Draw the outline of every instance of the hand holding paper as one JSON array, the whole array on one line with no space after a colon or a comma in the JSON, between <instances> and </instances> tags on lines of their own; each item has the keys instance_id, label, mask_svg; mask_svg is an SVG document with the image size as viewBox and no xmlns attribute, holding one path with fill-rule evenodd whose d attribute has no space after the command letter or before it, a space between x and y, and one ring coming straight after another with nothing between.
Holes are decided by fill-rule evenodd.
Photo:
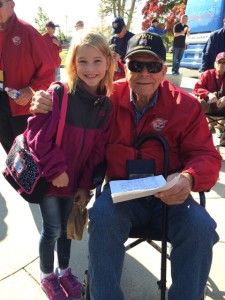
<instances>
[{"instance_id":1,"label":"hand holding paper","mask_svg":"<svg viewBox=\"0 0 225 300\"><path fill-rule=\"evenodd\" d=\"M162 175L158 175L160 176L152 176L138 179L126 180L121 180L111 181L110 184L111 191L112 197L114 203L130 200L143 197L149 196L161 191L167 190L169 189L177 183L179 179L179 175L177 176L169 182L166 182L166 181Z\"/></svg>"}]
</instances>

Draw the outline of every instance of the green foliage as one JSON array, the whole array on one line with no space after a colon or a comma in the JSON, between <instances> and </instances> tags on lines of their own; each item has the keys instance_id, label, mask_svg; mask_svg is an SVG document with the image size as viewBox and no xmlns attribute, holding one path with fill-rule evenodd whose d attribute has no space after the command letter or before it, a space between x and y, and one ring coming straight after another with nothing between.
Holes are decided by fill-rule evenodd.
<instances>
[{"instance_id":1,"label":"green foliage","mask_svg":"<svg viewBox=\"0 0 225 300\"><path fill-rule=\"evenodd\" d=\"M59 27L58 34L58 38L61 44L65 43L65 41L66 43L68 39L67 39L66 35L62 32L60 28Z\"/></svg>"},{"instance_id":2,"label":"green foliage","mask_svg":"<svg viewBox=\"0 0 225 300\"><path fill-rule=\"evenodd\" d=\"M123 18L127 26L128 31L129 30L133 19L133 16L136 11L138 5L140 4L141 0L122 0L124 1L118 0L101 0L99 7L99 16L102 18L106 16L113 16L112 19L115 17L120 16Z\"/></svg>"},{"instance_id":3,"label":"green foliage","mask_svg":"<svg viewBox=\"0 0 225 300\"><path fill-rule=\"evenodd\" d=\"M38 31L42 34L46 31L45 28L46 23L49 21L49 17L47 13L44 13L42 8L40 5L38 8L37 15L34 19L35 23L37 26Z\"/></svg>"},{"instance_id":4,"label":"green foliage","mask_svg":"<svg viewBox=\"0 0 225 300\"><path fill-rule=\"evenodd\" d=\"M61 65L65 65L66 56L68 52L68 50L67 49L63 49L63 50L64 51L60 52L60 56L62 61L61 60Z\"/></svg>"}]
</instances>

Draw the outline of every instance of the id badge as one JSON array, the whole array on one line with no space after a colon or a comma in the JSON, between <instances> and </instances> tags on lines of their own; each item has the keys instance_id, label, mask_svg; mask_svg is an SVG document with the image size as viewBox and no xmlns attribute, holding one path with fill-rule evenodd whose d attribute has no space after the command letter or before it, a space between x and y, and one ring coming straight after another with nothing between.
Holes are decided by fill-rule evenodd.
<instances>
[{"instance_id":1,"label":"id badge","mask_svg":"<svg viewBox=\"0 0 225 300\"><path fill-rule=\"evenodd\" d=\"M3 91L3 70L0 69L0 91Z\"/></svg>"},{"instance_id":2,"label":"id badge","mask_svg":"<svg viewBox=\"0 0 225 300\"><path fill-rule=\"evenodd\" d=\"M138 159L134 160L127 160L126 165L127 171L127 175L128 179L134 179L147 177L152 176L155 174L155 160L147 159Z\"/></svg>"}]
</instances>

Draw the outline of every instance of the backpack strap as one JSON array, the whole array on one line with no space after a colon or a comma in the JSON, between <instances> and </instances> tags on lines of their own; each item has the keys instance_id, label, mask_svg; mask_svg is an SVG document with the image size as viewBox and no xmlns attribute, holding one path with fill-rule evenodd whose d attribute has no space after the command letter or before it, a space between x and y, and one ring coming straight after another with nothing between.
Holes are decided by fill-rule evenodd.
<instances>
[{"instance_id":1,"label":"backpack strap","mask_svg":"<svg viewBox=\"0 0 225 300\"><path fill-rule=\"evenodd\" d=\"M68 87L66 83L64 82L56 82L63 86L63 95L61 107L60 115L57 132L56 139L56 143L59 147L61 145L62 137L65 124L66 115L68 102Z\"/></svg>"}]
</instances>

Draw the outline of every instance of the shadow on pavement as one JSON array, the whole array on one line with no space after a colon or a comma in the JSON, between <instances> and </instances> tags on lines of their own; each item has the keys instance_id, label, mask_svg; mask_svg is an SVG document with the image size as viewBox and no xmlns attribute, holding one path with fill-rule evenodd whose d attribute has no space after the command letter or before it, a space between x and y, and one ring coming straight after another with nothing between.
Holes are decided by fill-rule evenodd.
<instances>
[{"instance_id":1,"label":"shadow on pavement","mask_svg":"<svg viewBox=\"0 0 225 300\"><path fill-rule=\"evenodd\" d=\"M8 213L8 210L6 206L6 202L4 197L2 195L0 191L0 241L4 240L5 236L6 238L8 227L5 221L5 219Z\"/></svg>"},{"instance_id":2,"label":"shadow on pavement","mask_svg":"<svg viewBox=\"0 0 225 300\"><path fill-rule=\"evenodd\" d=\"M225 291L221 291L212 279L209 277L207 282L206 291L206 295L212 299L220 300L224 300L225 295Z\"/></svg>"}]
</instances>

